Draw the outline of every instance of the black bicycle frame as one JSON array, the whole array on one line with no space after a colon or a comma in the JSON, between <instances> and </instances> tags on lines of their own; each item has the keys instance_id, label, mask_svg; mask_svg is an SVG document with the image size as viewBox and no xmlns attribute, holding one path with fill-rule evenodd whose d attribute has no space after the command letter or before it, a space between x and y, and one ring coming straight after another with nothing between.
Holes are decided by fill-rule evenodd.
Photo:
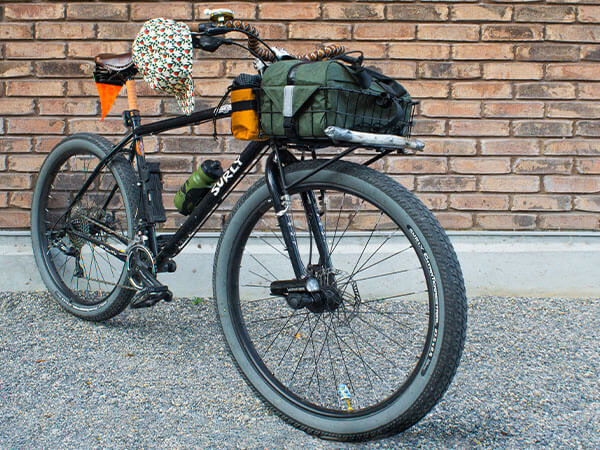
<instances>
[{"instance_id":1,"label":"black bicycle frame","mask_svg":"<svg viewBox=\"0 0 600 450\"><path fill-rule=\"evenodd\" d=\"M160 269L170 260L179 254L195 233L206 221L227 196L238 181L257 160L267 145L272 145L269 141L251 141L238 157L193 210L182 225L159 249L154 223L151 219L149 206L152 200L149 195L149 175L142 141L143 137L182 127L230 117L231 111L227 108L210 108L193 113L142 125L138 111L124 111L123 116L126 124L132 130L123 140L113 147L107 156L102 159L77 194L63 215L67 215L101 171L118 153L130 151L132 162L135 153L141 192L143 195L141 209L142 216L141 227L136 230L149 239L148 246L156 257L156 266ZM273 153L267 161L266 174L267 184L271 193L281 229L295 274L299 278L306 276L306 271L302 265L298 251L296 240L287 212L288 205L284 204L287 193L287 189L283 175L282 161L288 163L297 159L286 150L278 150L276 143ZM321 263L326 267L330 267L329 255L314 195L303 193L302 199L311 231L316 241ZM297 181L295 185L350 152L348 149L327 162L307 176Z\"/></svg>"}]
</instances>

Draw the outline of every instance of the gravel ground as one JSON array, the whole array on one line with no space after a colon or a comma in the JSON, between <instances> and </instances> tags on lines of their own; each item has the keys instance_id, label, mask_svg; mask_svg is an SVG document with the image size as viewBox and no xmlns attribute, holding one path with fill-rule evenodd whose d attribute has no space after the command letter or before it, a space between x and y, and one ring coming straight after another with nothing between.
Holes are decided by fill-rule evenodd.
<instances>
[{"instance_id":1,"label":"gravel ground","mask_svg":"<svg viewBox=\"0 0 600 450\"><path fill-rule=\"evenodd\" d=\"M340 448L346 445L321 441L291 427L269 412L243 382L230 359L218 330L212 305L208 300L198 305L185 298L147 310L127 311L104 325L84 322L66 314L45 294L0 294L0 448L35 447L53 448L138 447L183 447ZM418 424L401 435L366 444L370 447L414 448L478 447L509 448L538 446L600 448L600 299L581 299L481 297L470 300L467 344L459 371L443 400Z\"/></svg>"}]
</instances>

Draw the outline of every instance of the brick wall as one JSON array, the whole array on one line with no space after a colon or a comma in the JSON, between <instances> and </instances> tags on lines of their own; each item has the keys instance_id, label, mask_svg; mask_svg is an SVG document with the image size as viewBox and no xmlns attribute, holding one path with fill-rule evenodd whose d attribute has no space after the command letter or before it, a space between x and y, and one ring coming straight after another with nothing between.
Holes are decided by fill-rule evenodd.
<instances>
[{"instance_id":1,"label":"brick wall","mask_svg":"<svg viewBox=\"0 0 600 450\"><path fill-rule=\"evenodd\" d=\"M379 166L413 191L435 212L445 227L452 229L560 230L599 229L600 193L600 105L600 44L600 1L550 0L464 1L338 2L66 2L2 2L0 12L0 229L27 228L34 177L46 153L66 134L87 131L103 134L113 140L124 131L119 115L126 103L124 91L107 120L98 122L99 104L91 77L91 58L101 52L125 52L144 19L163 16L191 23L202 21L205 7L232 7L239 17L255 23L265 39L294 51L310 50L320 42L342 42L350 49L363 50L371 65L400 80L421 103L415 133L428 143L423 156L390 158ZM219 140L212 140L210 126L189 127L146 140L146 148L164 162L166 206L171 208L173 195L199 161L211 157L231 161L243 146L227 135L228 124L221 124ZM236 74L252 69L245 52L229 47L213 55L197 53L194 70L198 106L214 104ZM140 107L150 119L179 112L175 101L151 91L139 82ZM181 217L171 211L169 226ZM225 205L229 209L237 195ZM222 215L213 220L215 228Z\"/></svg>"}]
</instances>

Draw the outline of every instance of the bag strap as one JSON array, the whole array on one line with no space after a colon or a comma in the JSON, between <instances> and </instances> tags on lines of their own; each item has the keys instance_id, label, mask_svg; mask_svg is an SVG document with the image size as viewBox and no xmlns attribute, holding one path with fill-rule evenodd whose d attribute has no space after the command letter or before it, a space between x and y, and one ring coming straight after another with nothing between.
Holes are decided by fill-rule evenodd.
<instances>
[{"instance_id":1,"label":"bag strap","mask_svg":"<svg viewBox=\"0 0 600 450\"><path fill-rule=\"evenodd\" d=\"M309 63L311 61L299 61L298 63L293 65L289 70L286 79L286 86L284 87L283 106L283 125L286 137L292 138L296 138L297 136L293 114L294 79L296 68L303 64Z\"/></svg>"}]
</instances>

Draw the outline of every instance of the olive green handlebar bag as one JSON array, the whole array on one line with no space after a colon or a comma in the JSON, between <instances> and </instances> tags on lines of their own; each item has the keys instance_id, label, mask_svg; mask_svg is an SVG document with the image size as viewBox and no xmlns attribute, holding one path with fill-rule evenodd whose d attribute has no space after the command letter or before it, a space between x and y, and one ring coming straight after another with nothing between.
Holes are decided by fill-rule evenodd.
<instances>
[{"instance_id":1,"label":"olive green handlebar bag","mask_svg":"<svg viewBox=\"0 0 600 450\"><path fill-rule=\"evenodd\" d=\"M399 83L373 70L362 68L355 70L335 60L314 62L293 60L285 60L271 64L264 72L261 84L261 96L260 101L261 125L265 135L277 137L300 138L319 138L326 137L324 129L332 125L357 131L365 131L385 134L408 135L410 128L412 111L414 103L407 92Z\"/></svg>"}]
</instances>

